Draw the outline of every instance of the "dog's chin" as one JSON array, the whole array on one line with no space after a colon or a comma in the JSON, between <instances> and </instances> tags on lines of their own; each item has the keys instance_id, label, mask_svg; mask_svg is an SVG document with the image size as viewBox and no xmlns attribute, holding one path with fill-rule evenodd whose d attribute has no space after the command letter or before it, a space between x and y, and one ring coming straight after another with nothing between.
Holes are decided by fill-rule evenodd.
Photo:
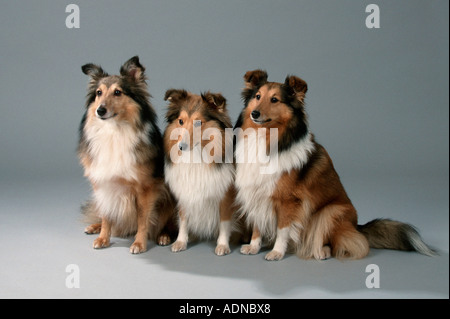
<instances>
[{"instance_id":1,"label":"dog's chin","mask_svg":"<svg viewBox=\"0 0 450 319\"><path fill-rule=\"evenodd\" d=\"M255 118L250 117L251 119L255 124L262 125L270 122L271 120L270 118L265 120L253 119Z\"/></svg>"}]
</instances>

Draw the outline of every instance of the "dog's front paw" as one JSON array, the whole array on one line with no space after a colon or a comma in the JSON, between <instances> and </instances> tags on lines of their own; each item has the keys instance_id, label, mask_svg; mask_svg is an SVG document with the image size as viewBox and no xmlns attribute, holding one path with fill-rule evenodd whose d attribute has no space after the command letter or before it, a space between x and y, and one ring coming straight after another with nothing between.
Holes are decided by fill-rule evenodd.
<instances>
[{"instance_id":1,"label":"dog's front paw","mask_svg":"<svg viewBox=\"0 0 450 319\"><path fill-rule=\"evenodd\" d=\"M266 254L265 259L269 261L277 261L281 260L284 256L284 253L274 250L273 250Z\"/></svg>"},{"instance_id":2,"label":"dog's front paw","mask_svg":"<svg viewBox=\"0 0 450 319\"><path fill-rule=\"evenodd\" d=\"M130 249L130 253L134 254L138 254L143 253L147 250L147 246L146 243L136 242L136 241L131 245Z\"/></svg>"},{"instance_id":3,"label":"dog's front paw","mask_svg":"<svg viewBox=\"0 0 450 319\"><path fill-rule=\"evenodd\" d=\"M320 260L326 260L330 258L331 256L331 250L329 246L328 245L324 245L326 246L323 246L320 252L319 257Z\"/></svg>"},{"instance_id":4,"label":"dog's front paw","mask_svg":"<svg viewBox=\"0 0 450 319\"><path fill-rule=\"evenodd\" d=\"M255 245L248 244L246 245L242 245L240 251L242 254L249 255L254 255L259 253L260 247Z\"/></svg>"},{"instance_id":5,"label":"dog's front paw","mask_svg":"<svg viewBox=\"0 0 450 319\"><path fill-rule=\"evenodd\" d=\"M178 239L171 247L171 251L174 252L178 252L183 251L187 249L187 243L182 241L178 241Z\"/></svg>"},{"instance_id":6,"label":"dog's front paw","mask_svg":"<svg viewBox=\"0 0 450 319\"><path fill-rule=\"evenodd\" d=\"M217 245L217 247L215 249L215 254L219 256L227 255L227 254L231 253L230 247L227 245L219 244L221 245Z\"/></svg>"},{"instance_id":7,"label":"dog's front paw","mask_svg":"<svg viewBox=\"0 0 450 319\"><path fill-rule=\"evenodd\" d=\"M98 237L98 238L94 240L93 244L93 248L95 249L99 249L108 247L110 244L110 242L109 238Z\"/></svg>"}]
</instances>

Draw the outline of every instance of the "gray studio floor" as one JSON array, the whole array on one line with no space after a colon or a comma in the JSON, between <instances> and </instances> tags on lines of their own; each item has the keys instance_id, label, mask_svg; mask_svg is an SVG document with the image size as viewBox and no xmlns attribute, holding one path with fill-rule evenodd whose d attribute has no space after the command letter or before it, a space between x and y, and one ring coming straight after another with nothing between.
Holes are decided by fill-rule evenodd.
<instances>
[{"instance_id":1,"label":"gray studio floor","mask_svg":"<svg viewBox=\"0 0 450 319\"><path fill-rule=\"evenodd\" d=\"M214 256L214 243L200 243L190 246L188 250L177 254L171 253L168 247L157 247L153 243L145 254L132 255L127 251L132 239L113 238L111 248L96 251L90 247L94 238L83 233L84 226L79 222L79 206L89 195L89 185L81 178L62 181L4 182L0 185L0 257L0 298L7 298L449 298L449 259L448 180L383 177L373 178L355 178L344 181L355 205L359 208L361 224L375 217L391 217L415 224L420 230L425 240L440 251L440 257L427 257L418 254L383 250L372 250L368 257L362 260L344 262L333 259L321 262L301 260L291 254L280 262L268 262L264 260L264 252L254 256L244 256L239 253L239 247L234 246L231 255L220 257ZM367 289L366 280L373 272L366 272L366 267L373 263L379 267L379 288ZM77 265L79 288L68 288L77 272L68 265Z\"/></svg>"}]
</instances>

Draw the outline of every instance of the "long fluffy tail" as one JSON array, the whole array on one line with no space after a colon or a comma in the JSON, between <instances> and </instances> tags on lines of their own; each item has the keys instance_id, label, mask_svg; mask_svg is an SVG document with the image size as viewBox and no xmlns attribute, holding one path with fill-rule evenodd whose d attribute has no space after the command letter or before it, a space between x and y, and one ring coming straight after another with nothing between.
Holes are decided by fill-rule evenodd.
<instances>
[{"instance_id":1,"label":"long fluffy tail","mask_svg":"<svg viewBox=\"0 0 450 319\"><path fill-rule=\"evenodd\" d=\"M98 215L96 210L94 201L92 200L88 200L81 206L81 210L82 216L81 221L86 224L90 224L101 223L101 219Z\"/></svg>"},{"instance_id":2,"label":"long fluffy tail","mask_svg":"<svg viewBox=\"0 0 450 319\"><path fill-rule=\"evenodd\" d=\"M417 230L412 225L388 219L375 219L364 225L358 225L358 231L362 233L367 239L371 248L388 249L411 251L416 251L424 255L433 256L437 254L436 251L427 246L423 241Z\"/></svg>"}]
</instances>

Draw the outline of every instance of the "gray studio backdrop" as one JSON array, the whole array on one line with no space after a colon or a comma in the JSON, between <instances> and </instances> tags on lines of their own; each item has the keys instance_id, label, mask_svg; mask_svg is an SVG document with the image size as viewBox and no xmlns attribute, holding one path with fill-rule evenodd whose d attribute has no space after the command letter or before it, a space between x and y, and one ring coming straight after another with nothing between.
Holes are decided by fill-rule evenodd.
<instances>
[{"instance_id":1,"label":"gray studio backdrop","mask_svg":"<svg viewBox=\"0 0 450 319\"><path fill-rule=\"evenodd\" d=\"M0 298L408 298L448 298L449 191L449 0L142 0L138 1L74 0L0 0ZM80 204L89 197L90 189L77 159L78 126L83 113L88 79L81 71L81 65L89 62L98 63L109 73L117 73L124 62L137 54L147 71L152 102L159 116L159 126L164 130L165 92L168 88L183 88L197 93L208 90L221 93L227 98L230 114L234 123L242 107L240 95L245 71L260 68L267 70L271 81L283 82L287 74L299 75L310 85L306 100L311 130L328 151L351 199L359 211L360 224L383 216L417 225L426 242L439 250L440 256L432 257L375 249L362 261L342 262L332 259L326 262L306 261L290 256L275 264L264 261L264 254L243 257L236 246L228 257L215 257L213 243L192 244L187 252L172 255L169 248L152 245L148 252L134 257L129 254L130 238L114 238L112 247L101 251L92 249L93 237L84 235L79 212ZM367 289L367 264L377 264L381 270L381 289ZM81 272L81 289L67 287L67 265L78 265ZM365 19L373 13L365 11L370 3L379 7L379 28L367 28ZM65 12L70 3L79 7L79 28L68 28L65 21L74 12Z\"/></svg>"},{"instance_id":2,"label":"gray studio backdrop","mask_svg":"<svg viewBox=\"0 0 450 319\"><path fill-rule=\"evenodd\" d=\"M207 90L222 92L227 99L230 113L234 123L242 106L240 95L245 71L257 68L267 69L271 81L283 81L287 74L296 74L308 82L307 106L312 130L329 151L341 176L369 176L392 175L431 176L443 179L448 188L449 132L449 72L448 1L403 0L399 1L374 1L380 8L380 29L366 28L366 1L233 0L221 1L192 0L184 1L12 1L0 0L0 151L0 177L2 182L36 179L68 179L83 175L76 157L78 123L83 113L87 79L80 69L81 64L92 62L100 64L110 73L118 72L120 65L133 55L138 55L146 67L153 104L159 115L159 125L164 128L164 91L171 87L184 88L198 93ZM66 8L71 2L77 4L80 11L80 28L68 28Z\"/></svg>"}]
</instances>

